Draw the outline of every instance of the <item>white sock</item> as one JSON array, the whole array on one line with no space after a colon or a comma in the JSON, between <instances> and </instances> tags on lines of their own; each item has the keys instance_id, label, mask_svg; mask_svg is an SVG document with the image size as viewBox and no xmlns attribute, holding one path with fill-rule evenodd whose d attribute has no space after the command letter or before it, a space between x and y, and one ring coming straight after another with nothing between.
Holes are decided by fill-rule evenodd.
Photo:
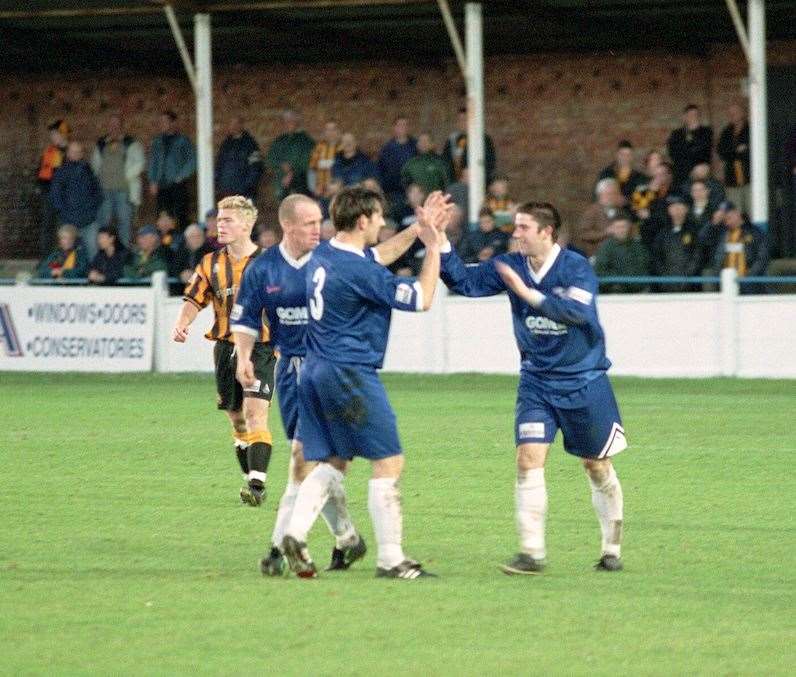
<instances>
[{"instance_id":1,"label":"white sock","mask_svg":"<svg viewBox=\"0 0 796 677\"><path fill-rule=\"evenodd\" d=\"M589 475L589 481L592 492L592 502L600 524L602 535L602 554L620 557L620 550L622 537L623 517L623 495L620 483L613 467L611 467L607 477L598 484Z\"/></svg>"},{"instance_id":2,"label":"white sock","mask_svg":"<svg viewBox=\"0 0 796 677\"><path fill-rule=\"evenodd\" d=\"M398 480L394 478L380 478L369 480L368 508L373 525L378 547L377 562L378 567L388 569L392 568L403 562L405 558L402 550L402 519L400 497L400 492L397 485Z\"/></svg>"},{"instance_id":3,"label":"white sock","mask_svg":"<svg viewBox=\"0 0 796 677\"><path fill-rule=\"evenodd\" d=\"M546 555L545 548L545 521L547 509L547 494L543 468L537 468L518 475L515 489L516 519L521 551L536 559L544 559Z\"/></svg>"},{"instance_id":4,"label":"white sock","mask_svg":"<svg viewBox=\"0 0 796 677\"><path fill-rule=\"evenodd\" d=\"M335 485L341 483L343 474L328 463L319 463L308 475L300 485L291 516L288 524L285 529L285 534L291 536L301 542L305 542L308 534Z\"/></svg>"},{"instance_id":5,"label":"white sock","mask_svg":"<svg viewBox=\"0 0 796 677\"><path fill-rule=\"evenodd\" d=\"M285 530L291 517L300 485L301 484L289 479L284 492L280 500L272 535L272 544L276 547L281 549L281 545Z\"/></svg>"},{"instance_id":6,"label":"white sock","mask_svg":"<svg viewBox=\"0 0 796 677\"><path fill-rule=\"evenodd\" d=\"M358 537L347 507L345 491L342 481L332 487L329 497L321 510L321 514L333 536L335 536L336 548L342 549L356 543Z\"/></svg>"}]
</instances>

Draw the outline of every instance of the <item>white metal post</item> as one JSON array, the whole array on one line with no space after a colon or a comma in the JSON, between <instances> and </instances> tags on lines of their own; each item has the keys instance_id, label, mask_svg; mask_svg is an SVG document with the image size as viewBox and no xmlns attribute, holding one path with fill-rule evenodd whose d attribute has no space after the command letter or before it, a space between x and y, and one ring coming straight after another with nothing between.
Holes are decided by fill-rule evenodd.
<instances>
[{"instance_id":1,"label":"white metal post","mask_svg":"<svg viewBox=\"0 0 796 677\"><path fill-rule=\"evenodd\" d=\"M469 2L465 6L465 37L467 72L466 78L468 121L468 152L467 161L469 176L469 223L473 224L478 222L478 213L483 203L485 192L484 131L483 45L482 14L481 3Z\"/></svg>"},{"instance_id":2,"label":"white metal post","mask_svg":"<svg viewBox=\"0 0 796 677\"><path fill-rule=\"evenodd\" d=\"M768 140L766 68L766 49L765 4L764 0L748 0L748 29L750 48L749 81L750 93L750 141L752 221L758 227L767 232L769 219L768 192Z\"/></svg>"},{"instance_id":3,"label":"white metal post","mask_svg":"<svg viewBox=\"0 0 796 677\"><path fill-rule=\"evenodd\" d=\"M207 211L213 208L214 204L213 139L212 92L211 24L209 14L195 14L194 19L194 48L197 86L196 91L196 134L197 156L197 186L198 220L202 222Z\"/></svg>"},{"instance_id":4,"label":"white metal post","mask_svg":"<svg viewBox=\"0 0 796 677\"><path fill-rule=\"evenodd\" d=\"M720 320L719 345L721 365L721 376L735 376L737 371L738 333L737 305L739 290L737 271L733 268L726 268L720 272Z\"/></svg>"}]
</instances>

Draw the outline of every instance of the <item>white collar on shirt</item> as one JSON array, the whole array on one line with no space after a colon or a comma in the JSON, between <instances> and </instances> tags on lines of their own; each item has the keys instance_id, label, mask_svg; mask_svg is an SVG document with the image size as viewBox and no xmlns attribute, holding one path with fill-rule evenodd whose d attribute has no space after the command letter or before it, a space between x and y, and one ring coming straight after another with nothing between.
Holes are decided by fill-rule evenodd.
<instances>
[{"instance_id":1,"label":"white collar on shirt","mask_svg":"<svg viewBox=\"0 0 796 677\"><path fill-rule=\"evenodd\" d=\"M288 252L282 241L278 244L280 252L287 263L296 269L300 269L302 267L310 260L312 252L307 253L298 259L293 258Z\"/></svg>"},{"instance_id":2,"label":"white collar on shirt","mask_svg":"<svg viewBox=\"0 0 796 677\"><path fill-rule=\"evenodd\" d=\"M556 243L555 243L538 273L533 270L530 263L530 258L526 258L526 261L531 278L535 284L539 285L543 279L552 267L561 251L561 247Z\"/></svg>"},{"instance_id":3,"label":"white collar on shirt","mask_svg":"<svg viewBox=\"0 0 796 677\"><path fill-rule=\"evenodd\" d=\"M329 243L332 247L355 254L364 258L365 256L364 251L346 243L340 241L333 237L333 238L329 240Z\"/></svg>"}]
</instances>

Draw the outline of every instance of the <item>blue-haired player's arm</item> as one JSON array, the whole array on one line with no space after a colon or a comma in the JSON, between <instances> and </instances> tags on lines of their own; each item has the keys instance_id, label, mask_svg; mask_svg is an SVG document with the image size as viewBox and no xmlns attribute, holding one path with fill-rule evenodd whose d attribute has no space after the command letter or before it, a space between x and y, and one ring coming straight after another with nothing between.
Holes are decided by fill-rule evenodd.
<instances>
[{"instance_id":1,"label":"blue-haired player's arm","mask_svg":"<svg viewBox=\"0 0 796 677\"><path fill-rule=\"evenodd\" d=\"M237 379L244 388L253 385L255 381L254 369L251 358L255 343L259 337L262 327L262 318L265 307L264 293L265 287L264 271L256 259L244 272L234 306L230 315L231 329L237 352Z\"/></svg>"},{"instance_id":2,"label":"blue-haired player's arm","mask_svg":"<svg viewBox=\"0 0 796 677\"><path fill-rule=\"evenodd\" d=\"M511 291L531 305L542 315L552 320L568 325L583 325L597 322L595 299L597 293L598 281L588 261L582 259L576 263L565 282L567 287L558 295L546 295L537 290L528 287L514 270L502 263L497 262L497 271Z\"/></svg>"},{"instance_id":3,"label":"blue-haired player's arm","mask_svg":"<svg viewBox=\"0 0 796 677\"><path fill-rule=\"evenodd\" d=\"M441 278L448 288L461 295L469 297L479 297L496 295L506 290L506 286L496 269L494 259L475 266L466 266L448 241L442 248L441 265Z\"/></svg>"}]
</instances>

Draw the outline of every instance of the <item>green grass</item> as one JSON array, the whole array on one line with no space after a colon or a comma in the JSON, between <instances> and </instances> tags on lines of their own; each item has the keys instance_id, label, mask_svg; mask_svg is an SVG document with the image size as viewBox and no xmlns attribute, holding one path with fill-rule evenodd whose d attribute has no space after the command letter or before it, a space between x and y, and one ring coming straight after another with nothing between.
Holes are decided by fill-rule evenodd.
<instances>
[{"instance_id":1,"label":"green grass","mask_svg":"<svg viewBox=\"0 0 796 677\"><path fill-rule=\"evenodd\" d=\"M494 566L516 550L513 516L513 406L516 378L475 376L385 376L408 455L404 482L405 550L442 576L439 580L403 583L373 579L375 545L365 505L367 463L357 461L347 481L352 513L373 549L352 571L308 581L262 579L256 567L270 532L286 472L286 446L277 419L268 504L258 511L237 504L238 476L224 416L215 410L210 376L129 376L2 374L0 385L0 674L272 674L276 675L785 674L793 671L796 624L795 528L796 382L784 381L615 379L631 447L615 461L626 498L625 572L615 575L592 572L600 541L586 480L578 463L555 444L549 460L548 574L529 578L504 577ZM332 543L322 524L310 536L315 559L325 562Z\"/></svg>"}]
</instances>

